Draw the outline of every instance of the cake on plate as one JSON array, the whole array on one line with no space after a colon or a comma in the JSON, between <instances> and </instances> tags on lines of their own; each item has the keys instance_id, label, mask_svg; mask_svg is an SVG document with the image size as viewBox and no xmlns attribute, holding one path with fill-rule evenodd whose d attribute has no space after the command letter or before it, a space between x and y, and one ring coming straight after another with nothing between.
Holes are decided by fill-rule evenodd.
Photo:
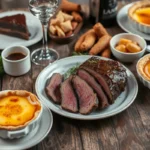
<instances>
[{"instance_id":1,"label":"cake on plate","mask_svg":"<svg viewBox=\"0 0 150 150\"><path fill-rule=\"evenodd\" d=\"M26 18L24 14L14 14L16 15L8 16L7 16L0 18L0 32L1 34L5 34L11 36L21 38L27 40L29 40L30 34L28 30L26 22Z\"/></svg>"}]
</instances>

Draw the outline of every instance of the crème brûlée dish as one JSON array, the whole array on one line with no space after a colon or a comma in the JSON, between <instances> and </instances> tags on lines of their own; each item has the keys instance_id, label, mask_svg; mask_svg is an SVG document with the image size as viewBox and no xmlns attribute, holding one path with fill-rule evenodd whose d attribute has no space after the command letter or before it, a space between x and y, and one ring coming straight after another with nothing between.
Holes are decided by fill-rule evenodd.
<instances>
[{"instance_id":1,"label":"cr\u00e8me br\u00fbl\u00e9e dish","mask_svg":"<svg viewBox=\"0 0 150 150\"><path fill-rule=\"evenodd\" d=\"M137 2L130 7L128 13L129 19L132 25L142 32L149 33L150 33L150 1L148 0L144 1L141 1Z\"/></svg>"},{"instance_id":2,"label":"cr\u00e8me br\u00fbl\u00e9e dish","mask_svg":"<svg viewBox=\"0 0 150 150\"><path fill-rule=\"evenodd\" d=\"M139 62L137 64L137 69L140 74L145 80L150 81L150 55L147 55L145 56L139 60Z\"/></svg>"},{"instance_id":3,"label":"cr\u00e8me br\u00fbl\u00e9e dish","mask_svg":"<svg viewBox=\"0 0 150 150\"><path fill-rule=\"evenodd\" d=\"M37 118L40 113L42 109L42 107L37 97L33 94L29 92L21 90L15 90L17 91L12 91L0 92L0 129L10 129L8 130L18 129L26 126L31 122Z\"/></svg>"}]
</instances>

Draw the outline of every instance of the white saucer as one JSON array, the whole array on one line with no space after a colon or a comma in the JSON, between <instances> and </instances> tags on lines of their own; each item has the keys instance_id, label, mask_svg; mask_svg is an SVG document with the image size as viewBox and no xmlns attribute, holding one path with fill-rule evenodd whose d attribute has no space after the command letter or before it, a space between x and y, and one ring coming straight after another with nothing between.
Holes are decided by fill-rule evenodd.
<instances>
[{"instance_id":1,"label":"white saucer","mask_svg":"<svg viewBox=\"0 0 150 150\"><path fill-rule=\"evenodd\" d=\"M9 140L5 140L0 138L0 150L16 150L27 149L39 143L40 142L47 136L51 129L53 122L53 118L51 112L48 108L44 107L42 116L41 121L39 126L35 127L33 131L31 132L26 136L22 138L18 139Z\"/></svg>"},{"instance_id":2,"label":"white saucer","mask_svg":"<svg viewBox=\"0 0 150 150\"><path fill-rule=\"evenodd\" d=\"M15 10L17 11L8 11L0 13L0 19L1 17L10 16L16 14L24 14L26 17L26 21L27 25L30 35L30 36L29 40L25 40L20 38L8 36L3 34L0 34L0 49L3 49L9 46L16 45L30 46L38 42L42 39L43 36L42 31L42 26L39 20L29 12L25 11L19 11Z\"/></svg>"},{"instance_id":3,"label":"white saucer","mask_svg":"<svg viewBox=\"0 0 150 150\"><path fill-rule=\"evenodd\" d=\"M133 28L129 22L128 17L128 11L129 7L131 7L132 6L134 2L125 6L118 12L117 17L117 21L120 27L125 31L131 33L136 34L142 37L146 40L150 41L150 34L146 34L139 31L134 28Z\"/></svg>"}]
</instances>

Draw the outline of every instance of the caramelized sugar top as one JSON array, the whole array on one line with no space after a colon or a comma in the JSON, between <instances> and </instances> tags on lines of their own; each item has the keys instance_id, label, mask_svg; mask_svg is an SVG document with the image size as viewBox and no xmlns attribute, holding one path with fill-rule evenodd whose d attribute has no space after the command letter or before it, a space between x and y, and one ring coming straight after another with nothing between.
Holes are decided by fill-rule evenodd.
<instances>
[{"instance_id":1,"label":"caramelized sugar top","mask_svg":"<svg viewBox=\"0 0 150 150\"><path fill-rule=\"evenodd\" d=\"M144 69L145 70L143 70L146 75L146 76L150 78L150 61L149 61L145 64Z\"/></svg>"},{"instance_id":2,"label":"caramelized sugar top","mask_svg":"<svg viewBox=\"0 0 150 150\"><path fill-rule=\"evenodd\" d=\"M0 99L0 125L5 126L16 126L23 125L27 122L31 120L34 116L34 115L38 108L37 109L37 105L35 105L31 104L27 98L28 97L14 96L9 96L1 98Z\"/></svg>"},{"instance_id":3,"label":"caramelized sugar top","mask_svg":"<svg viewBox=\"0 0 150 150\"><path fill-rule=\"evenodd\" d=\"M149 25L150 25L150 7L145 7L147 8L141 8L135 11L134 16L134 17L138 22L143 23Z\"/></svg>"}]
</instances>

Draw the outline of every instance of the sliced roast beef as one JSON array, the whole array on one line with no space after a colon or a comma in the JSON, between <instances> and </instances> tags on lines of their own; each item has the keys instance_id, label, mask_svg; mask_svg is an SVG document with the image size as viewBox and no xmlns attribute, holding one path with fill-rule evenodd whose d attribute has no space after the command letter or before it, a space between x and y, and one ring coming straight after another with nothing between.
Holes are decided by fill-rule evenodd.
<instances>
[{"instance_id":1,"label":"sliced roast beef","mask_svg":"<svg viewBox=\"0 0 150 150\"><path fill-rule=\"evenodd\" d=\"M101 109L107 107L109 105L107 96L106 96L101 87L91 75L86 71L82 69L79 69L77 72L78 76L84 80L88 83L91 88L92 86L92 88L97 94L99 101L99 108Z\"/></svg>"},{"instance_id":2,"label":"sliced roast beef","mask_svg":"<svg viewBox=\"0 0 150 150\"><path fill-rule=\"evenodd\" d=\"M119 96L122 91L124 91L126 85L127 77L126 71L125 69L119 62L111 60L103 60L97 57L92 57L85 62L79 67L84 69L87 71L96 78L103 88L105 92L106 92L110 99L110 102L113 103L115 99Z\"/></svg>"},{"instance_id":3,"label":"sliced roast beef","mask_svg":"<svg viewBox=\"0 0 150 150\"><path fill-rule=\"evenodd\" d=\"M77 99L72 86L71 83L71 81L72 77L70 76L69 78L64 81L61 85L60 92L61 90L61 95L62 99L61 104L62 108L68 111L73 112L74 112L74 113L78 111L78 106Z\"/></svg>"},{"instance_id":4,"label":"sliced roast beef","mask_svg":"<svg viewBox=\"0 0 150 150\"><path fill-rule=\"evenodd\" d=\"M59 103L61 102L60 85L61 84L63 80L63 76L62 75L58 73L54 73L51 77L48 84L46 88L46 92L48 96L49 97L54 101L52 102Z\"/></svg>"},{"instance_id":5,"label":"sliced roast beef","mask_svg":"<svg viewBox=\"0 0 150 150\"><path fill-rule=\"evenodd\" d=\"M98 107L98 104L96 95L92 89L84 80L79 77L80 76L74 75L76 76L73 76L72 80L73 86L77 94L79 101L79 112L82 114L90 114L88 113L92 112L92 110Z\"/></svg>"},{"instance_id":6,"label":"sliced roast beef","mask_svg":"<svg viewBox=\"0 0 150 150\"><path fill-rule=\"evenodd\" d=\"M89 73L96 79L103 89L105 93L106 93L110 104L114 103L113 102L112 95L108 85L104 78L103 79L102 75L99 74L93 70L87 67L82 66L81 68L85 70Z\"/></svg>"}]
</instances>

